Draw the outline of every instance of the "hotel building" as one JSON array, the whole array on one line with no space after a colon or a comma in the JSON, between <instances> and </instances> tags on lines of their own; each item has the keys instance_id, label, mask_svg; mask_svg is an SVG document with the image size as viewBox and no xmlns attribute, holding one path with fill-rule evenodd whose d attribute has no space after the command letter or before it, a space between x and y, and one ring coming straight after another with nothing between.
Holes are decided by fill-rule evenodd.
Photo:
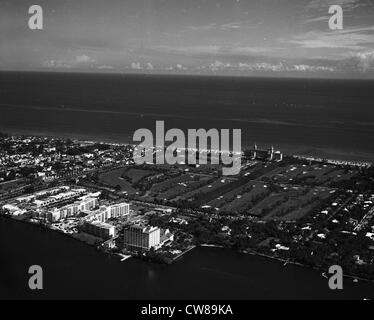
<instances>
[{"instance_id":1,"label":"hotel building","mask_svg":"<svg viewBox=\"0 0 374 320\"><path fill-rule=\"evenodd\" d=\"M156 227L148 226L141 224L135 224L131 225L124 229L124 247L130 250L140 250L138 251L150 250L152 247L156 249L160 246L160 228Z\"/></svg>"}]
</instances>

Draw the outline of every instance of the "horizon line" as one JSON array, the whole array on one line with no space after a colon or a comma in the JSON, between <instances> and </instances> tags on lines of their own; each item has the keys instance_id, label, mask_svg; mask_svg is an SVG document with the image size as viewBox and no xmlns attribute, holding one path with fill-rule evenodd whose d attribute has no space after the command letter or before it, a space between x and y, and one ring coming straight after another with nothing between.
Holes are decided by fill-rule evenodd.
<instances>
[{"instance_id":1,"label":"horizon line","mask_svg":"<svg viewBox=\"0 0 374 320\"><path fill-rule=\"evenodd\" d=\"M271 72L262 75L258 74L253 75L243 74L228 74L220 73L216 74L212 73L196 73L182 72L178 73L168 72L146 72L136 71L132 72L124 71L119 71L75 70L41 70L25 69L21 70L11 69L0 69L0 72L18 73L22 73L65 74L83 74L106 75L141 76L169 76L192 77L206 77L229 78L239 78L282 79L293 79L316 80L347 80L356 81L354 80L363 81L374 81L374 76L366 77L361 77L357 76L351 77L337 76L336 77L315 75L311 76L300 74L289 75L275 74Z\"/></svg>"}]
</instances>

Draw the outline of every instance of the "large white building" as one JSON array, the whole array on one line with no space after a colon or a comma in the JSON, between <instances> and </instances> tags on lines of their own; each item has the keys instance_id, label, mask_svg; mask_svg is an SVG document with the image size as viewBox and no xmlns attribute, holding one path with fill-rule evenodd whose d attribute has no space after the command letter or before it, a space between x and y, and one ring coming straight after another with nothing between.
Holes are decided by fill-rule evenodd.
<instances>
[{"instance_id":1,"label":"large white building","mask_svg":"<svg viewBox=\"0 0 374 320\"><path fill-rule=\"evenodd\" d=\"M123 217L129 215L130 209L129 204L124 202L112 205L106 206L102 206L97 210L93 212L88 216L87 215L86 220L97 220L102 222L106 222L108 219L112 218L116 218Z\"/></svg>"},{"instance_id":2,"label":"large white building","mask_svg":"<svg viewBox=\"0 0 374 320\"><path fill-rule=\"evenodd\" d=\"M83 199L79 203L79 210L82 211L88 211L92 210L98 206L99 204L98 199L95 197L91 197Z\"/></svg>"},{"instance_id":3,"label":"large white building","mask_svg":"<svg viewBox=\"0 0 374 320\"><path fill-rule=\"evenodd\" d=\"M112 225L105 222L111 218L116 218L125 216L129 214L129 204L124 202L107 206L100 206L100 208L92 212L87 216L85 218L82 226L82 230L88 233L99 237L104 239L108 239L114 237L115 233L115 227ZM94 203L90 203L91 205L95 204L95 208L99 202ZM86 201L86 205L88 204Z\"/></svg>"},{"instance_id":4,"label":"large white building","mask_svg":"<svg viewBox=\"0 0 374 320\"><path fill-rule=\"evenodd\" d=\"M160 228L156 227L148 226L141 224L135 224L131 225L124 229L124 245L126 249L133 250L137 250L141 251L146 250L150 250L152 247L156 249L160 246Z\"/></svg>"},{"instance_id":5,"label":"large white building","mask_svg":"<svg viewBox=\"0 0 374 320\"><path fill-rule=\"evenodd\" d=\"M13 215L20 215L28 211L26 210L20 209L18 206L10 204L5 204L7 205L2 206L2 209L8 212Z\"/></svg>"},{"instance_id":6,"label":"large white building","mask_svg":"<svg viewBox=\"0 0 374 320\"><path fill-rule=\"evenodd\" d=\"M114 204L109 206L107 206L107 215L108 215L107 219L111 218L115 218L122 217L128 215L130 211L129 204L125 202L121 202L123 203Z\"/></svg>"},{"instance_id":7,"label":"large white building","mask_svg":"<svg viewBox=\"0 0 374 320\"><path fill-rule=\"evenodd\" d=\"M86 212L91 210L98 206L99 203L97 198L86 198L82 200L59 208L53 208L55 209L49 211L46 216L48 221L52 223L66 218L75 216L79 213L84 211Z\"/></svg>"}]
</instances>

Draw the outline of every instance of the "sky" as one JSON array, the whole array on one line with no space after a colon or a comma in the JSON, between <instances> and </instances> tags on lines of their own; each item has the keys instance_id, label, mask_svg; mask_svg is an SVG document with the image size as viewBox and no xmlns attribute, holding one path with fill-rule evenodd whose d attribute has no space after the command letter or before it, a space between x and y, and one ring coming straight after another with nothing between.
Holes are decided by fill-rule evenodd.
<instances>
[{"instance_id":1,"label":"sky","mask_svg":"<svg viewBox=\"0 0 374 320\"><path fill-rule=\"evenodd\" d=\"M302 76L358 78L374 78L374 0L104 0L0 0L0 70L70 71L107 72L176 73L260 76ZM343 30L329 30L329 5L340 5L343 9ZM29 6L39 4L43 10L43 30L29 30Z\"/></svg>"}]
</instances>

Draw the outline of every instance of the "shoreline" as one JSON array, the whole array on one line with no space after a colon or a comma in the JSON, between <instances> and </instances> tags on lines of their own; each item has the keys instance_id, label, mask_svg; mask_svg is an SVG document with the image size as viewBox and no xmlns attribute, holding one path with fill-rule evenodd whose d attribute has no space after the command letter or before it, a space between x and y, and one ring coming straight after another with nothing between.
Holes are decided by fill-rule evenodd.
<instances>
[{"instance_id":1,"label":"shoreline","mask_svg":"<svg viewBox=\"0 0 374 320\"><path fill-rule=\"evenodd\" d=\"M45 225L31 222L26 220L17 219L9 215L1 214L0 215L0 219L3 218L13 221L37 227L39 230L49 232L53 232L56 234L66 237L67 239L71 239L93 249L97 252L99 252L105 255L106 256L112 256L117 254L109 252L108 252L101 250L98 249L98 246L90 244L87 242L81 240L73 236L73 234L63 233L65 232L56 229L50 228Z\"/></svg>"},{"instance_id":2,"label":"shoreline","mask_svg":"<svg viewBox=\"0 0 374 320\"><path fill-rule=\"evenodd\" d=\"M327 271L321 268L309 266L296 261L293 261L289 259L286 259L258 252L252 249L247 249L249 250L238 251L234 250L234 252L239 252L237 253L245 254L272 260L281 263L284 267L288 264L308 269L310 269L324 273L327 273ZM351 279L355 279L369 283L374 283L374 280L364 278L357 276L345 274L342 276ZM211 248L224 249L231 250L231 248L220 245L210 244L202 244L198 246L200 247L207 248Z\"/></svg>"},{"instance_id":3,"label":"shoreline","mask_svg":"<svg viewBox=\"0 0 374 320\"><path fill-rule=\"evenodd\" d=\"M196 248L196 245L193 245L191 246L186 250L182 252L176 256L172 258L172 262L175 262L176 261L184 255L189 252L195 248Z\"/></svg>"},{"instance_id":4,"label":"shoreline","mask_svg":"<svg viewBox=\"0 0 374 320\"><path fill-rule=\"evenodd\" d=\"M284 263L283 266L287 266L285 265L290 264L297 266L314 270L325 273L327 273L327 271L323 269L318 267L308 266L296 261L291 261L288 259L286 259L269 255L261 253L258 252L254 250L250 250L250 251L245 250L241 253L248 254L255 256L260 256L268 259L275 260L280 261L278 262ZM345 274L343 272L343 277L345 277L351 279L355 279L369 283L374 283L374 280L364 278L357 276Z\"/></svg>"},{"instance_id":5,"label":"shoreline","mask_svg":"<svg viewBox=\"0 0 374 320\"><path fill-rule=\"evenodd\" d=\"M288 263L289 264L307 269L316 270L314 271L322 272L322 276L327 271L317 267L308 266L303 264L296 261L292 261L277 257L261 253L251 249L242 251L237 251L230 248L218 245L212 244L201 244L199 245L194 245L189 248L188 249L172 259L172 263L176 262L180 258L194 249L199 247L203 248L220 249L228 250L234 252L242 254L249 255L257 257L261 257L267 259L283 264L284 268ZM37 224L30 221L23 220L17 219L11 216L5 215L0 215L0 219L3 218L9 219L11 221L20 222L29 225L36 226L41 230L49 232L51 231L83 244L88 247L95 249L96 252L99 252L107 257L115 256L119 258L119 262L123 262L134 257L132 256L126 255L119 253L114 253L106 251L99 250L97 246L93 245L74 237L71 235L58 230L49 228L41 224ZM343 274L343 277L350 279L356 279L368 283L374 283L374 280L366 279L358 276ZM138 260L143 261L142 258Z\"/></svg>"},{"instance_id":6,"label":"shoreline","mask_svg":"<svg viewBox=\"0 0 374 320\"><path fill-rule=\"evenodd\" d=\"M293 157L299 159L321 162L328 162L332 164L337 164L359 166L374 166L374 156L367 154L355 157L348 155L348 151L340 150L330 150L331 154L325 151L319 152L316 147L315 154L310 153L310 151L303 153L298 152L296 149L301 148L296 146L288 146L285 152L281 151L285 156ZM48 132L49 133L37 132L33 132L22 130L18 130L0 129L0 133L6 134L12 137L34 137L41 138L45 137L51 139L55 138L58 139L70 139L74 142L88 143L93 144L97 143L102 144L108 144L114 146L125 146L129 145L134 147L139 146L132 141L121 141L108 137L94 137L90 135L74 134L67 134ZM221 153L227 153L227 151L223 151L208 149L210 150L202 150L203 153L209 151L214 154ZM242 153L246 150L253 148L250 144L244 144L242 147ZM187 146L183 148L176 149L182 151L190 150ZM194 152L199 151L196 148Z\"/></svg>"}]
</instances>

